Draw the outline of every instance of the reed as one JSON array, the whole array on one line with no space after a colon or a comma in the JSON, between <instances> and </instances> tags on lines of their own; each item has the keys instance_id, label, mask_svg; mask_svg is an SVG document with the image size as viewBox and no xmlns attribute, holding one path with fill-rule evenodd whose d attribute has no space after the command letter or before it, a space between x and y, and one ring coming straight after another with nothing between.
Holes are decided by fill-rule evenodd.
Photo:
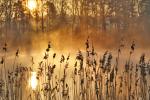
<instances>
[{"instance_id":1,"label":"reed","mask_svg":"<svg viewBox=\"0 0 150 100\"><path fill-rule=\"evenodd\" d=\"M78 100L76 99L85 100L123 100L121 99L129 100L136 99L136 100L140 99L147 100L150 98L149 78L150 68L150 62L146 58L145 54L142 54L140 58L138 63L133 63L134 58L133 53L137 51L135 51L135 42L132 42L129 53L129 57L126 61L124 70L120 70L121 54L125 48L123 44L120 44L117 50L117 55L113 55L112 52L108 51L104 52L104 54L99 56L94 47L93 43L90 43L90 38L88 37L85 44L85 51L78 51L76 57L72 58L69 53L67 57L65 54L60 55L57 53L53 53L50 49L52 48L50 42L45 50L43 59L38 63L38 67L34 67L37 62L35 62L33 56L31 59L31 66L25 66L18 63L20 52L19 48L15 54L12 66L8 66L7 61L7 47L6 43L3 48L4 54L1 59L0 63L1 67L0 85L0 100L58 100ZM29 88L29 80L31 77L31 73L36 71L37 75L36 77L38 84L35 90L32 89L31 86ZM71 59L75 59L74 66L71 62ZM70 69L73 65L73 72L70 72ZM60 60L57 60L57 57L60 57ZM57 73L55 69L59 69ZM69 73L73 73L70 77ZM113 61L114 57L116 59Z\"/></svg>"}]
</instances>

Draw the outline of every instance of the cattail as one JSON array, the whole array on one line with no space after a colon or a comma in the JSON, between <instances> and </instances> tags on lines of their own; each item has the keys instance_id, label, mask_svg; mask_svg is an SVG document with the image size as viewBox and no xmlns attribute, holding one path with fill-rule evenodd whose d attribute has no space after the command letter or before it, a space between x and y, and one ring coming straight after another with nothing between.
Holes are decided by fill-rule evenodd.
<instances>
[{"instance_id":1,"label":"cattail","mask_svg":"<svg viewBox=\"0 0 150 100\"><path fill-rule=\"evenodd\" d=\"M49 56L46 52L44 58L45 60L48 59Z\"/></svg>"},{"instance_id":2,"label":"cattail","mask_svg":"<svg viewBox=\"0 0 150 100\"><path fill-rule=\"evenodd\" d=\"M20 56L19 55L19 48L16 52L16 57Z\"/></svg>"},{"instance_id":3,"label":"cattail","mask_svg":"<svg viewBox=\"0 0 150 100\"><path fill-rule=\"evenodd\" d=\"M97 63L96 59L94 59L93 63L96 67Z\"/></svg>"},{"instance_id":4,"label":"cattail","mask_svg":"<svg viewBox=\"0 0 150 100\"><path fill-rule=\"evenodd\" d=\"M120 44L118 51L120 53L121 53L121 49L125 46L124 44Z\"/></svg>"},{"instance_id":5,"label":"cattail","mask_svg":"<svg viewBox=\"0 0 150 100\"><path fill-rule=\"evenodd\" d=\"M49 52L49 48L47 48L46 51Z\"/></svg>"},{"instance_id":6,"label":"cattail","mask_svg":"<svg viewBox=\"0 0 150 100\"><path fill-rule=\"evenodd\" d=\"M133 40L131 47L131 49L133 52L135 48L135 44Z\"/></svg>"},{"instance_id":7,"label":"cattail","mask_svg":"<svg viewBox=\"0 0 150 100\"><path fill-rule=\"evenodd\" d=\"M48 43L48 47L50 50L51 46L51 42Z\"/></svg>"},{"instance_id":8,"label":"cattail","mask_svg":"<svg viewBox=\"0 0 150 100\"><path fill-rule=\"evenodd\" d=\"M39 64L39 66L42 66L43 61L42 60Z\"/></svg>"},{"instance_id":9,"label":"cattail","mask_svg":"<svg viewBox=\"0 0 150 100\"><path fill-rule=\"evenodd\" d=\"M95 58L93 61L93 69L96 73L96 70L97 62Z\"/></svg>"},{"instance_id":10,"label":"cattail","mask_svg":"<svg viewBox=\"0 0 150 100\"><path fill-rule=\"evenodd\" d=\"M46 75L48 76L48 80L51 80L51 75L52 69L51 71L51 66L48 66L48 73Z\"/></svg>"},{"instance_id":11,"label":"cattail","mask_svg":"<svg viewBox=\"0 0 150 100\"><path fill-rule=\"evenodd\" d=\"M146 72L145 67L146 63L145 65L145 54L143 54L140 58L139 65L141 69L141 74L144 78L146 76Z\"/></svg>"},{"instance_id":12,"label":"cattail","mask_svg":"<svg viewBox=\"0 0 150 100\"><path fill-rule=\"evenodd\" d=\"M77 68L75 68L74 71L74 75L77 75Z\"/></svg>"},{"instance_id":13,"label":"cattail","mask_svg":"<svg viewBox=\"0 0 150 100\"><path fill-rule=\"evenodd\" d=\"M55 63L53 66L52 64L51 73L52 75L54 72L54 70L56 67Z\"/></svg>"},{"instance_id":14,"label":"cattail","mask_svg":"<svg viewBox=\"0 0 150 100\"><path fill-rule=\"evenodd\" d=\"M111 67L112 54L107 52L106 51L104 55L103 56L102 67L105 73L106 70L107 71L109 72Z\"/></svg>"},{"instance_id":15,"label":"cattail","mask_svg":"<svg viewBox=\"0 0 150 100\"><path fill-rule=\"evenodd\" d=\"M34 59L35 58L31 57L31 62L33 66L34 64Z\"/></svg>"},{"instance_id":16,"label":"cattail","mask_svg":"<svg viewBox=\"0 0 150 100\"><path fill-rule=\"evenodd\" d=\"M129 70L129 65L126 61L125 68L125 72L128 72Z\"/></svg>"},{"instance_id":17,"label":"cattail","mask_svg":"<svg viewBox=\"0 0 150 100\"><path fill-rule=\"evenodd\" d=\"M86 48L87 49L89 49L89 40L87 38L86 44L85 42Z\"/></svg>"},{"instance_id":18,"label":"cattail","mask_svg":"<svg viewBox=\"0 0 150 100\"><path fill-rule=\"evenodd\" d=\"M77 67L77 60L74 65L74 67Z\"/></svg>"},{"instance_id":19,"label":"cattail","mask_svg":"<svg viewBox=\"0 0 150 100\"><path fill-rule=\"evenodd\" d=\"M118 95L122 94L123 90L122 87L123 89L123 77L121 76L119 77L120 81L119 86ZM115 92L116 92L116 91L115 90Z\"/></svg>"},{"instance_id":20,"label":"cattail","mask_svg":"<svg viewBox=\"0 0 150 100\"><path fill-rule=\"evenodd\" d=\"M53 54L53 60L56 56L56 53Z\"/></svg>"},{"instance_id":21,"label":"cattail","mask_svg":"<svg viewBox=\"0 0 150 100\"><path fill-rule=\"evenodd\" d=\"M2 65L4 63L4 59L3 56L0 62Z\"/></svg>"},{"instance_id":22,"label":"cattail","mask_svg":"<svg viewBox=\"0 0 150 100\"><path fill-rule=\"evenodd\" d=\"M141 76L145 77L146 75L146 71L144 67L142 65L141 68Z\"/></svg>"},{"instance_id":23,"label":"cattail","mask_svg":"<svg viewBox=\"0 0 150 100\"><path fill-rule=\"evenodd\" d=\"M104 69L107 56L108 52L107 50L104 54L102 59L99 60L101 61L99 61L101 65L101 68Z\"/></svg>"},{"instance_id":24,"label":"cattail","mask_svg":"<svg viewBox=\"0 0 150 100\"><path fill-rule=\"evenodd\" d=\"M6 53L7 50L7 43L5 43L3 49Z\"/></svg>"},{"instance_id":25,"label":"cattail","mask_svg":"<svg viewBox=\"0 0 150 100\"><path fill-rule=\"evenodd\" d=\"M107 66L111 66L112 54L111 53L108 55Z\"/></svg>"},{"instance_id":26,"label":"cattail","mask_svg":"<svg viewBox=\"0 0 150 100\"><path fill-rule=\"evenodd\" d=\"M83 56L80 50L79 50L77 55L76 58L78 60L84 61L83 60Z\"/></svg>"},{"instance_id":27,"label":"cattail","mask_svg":"<svg viewBox=\"0 0 150 100\"><path fill-rule=\"evenodd\" d=\"M67 62L70 58L70 53L67 58Z\"/></svg>"},{"instance_id":28,"label":"cattail","mask_svg":"<svg viewBox=\"0 0 150 100\"><path fill-rule=\"evenodd\" d=\"M130 54L132 54L133 53L135 49L135 45L134 40L131 45L131 49Z\"/></svg>"},{"instance_id":29,"label":"cattail","mask_svg":"<svg viewBox=\"0 0 150 100\"><path fill-rule=\"evenodd\" d=\"M110 74L110 82L113 82L114 78L114 67Z\"/></svg>"},{"instance_id":30,"label":"cattail","mask_svg":"<svg viewBox=\"0 0 150 100\"><path fill-rule=\"evenodd\" d=\"M46 50L48 53L50 51L51 45L51 41L50 43L49 41L48 46Z\"/></svg>"},{"instance_id":31,"label":"cattail","mask_svg":"<svg viewBox=\"0 0 150 100\"><path fill-rule=\"evenodd\" d=\"M96 55L96 53L93 45L92 44L92 49L91 54L92 56Z\"/></svg>"},{"instance_id":32,"label":"cattail","mask_svg":"<svg viewBox=\"0 0 150 100\"><path fill-rule=\"evenodd\" d=\"M63 63L65 60L65 58L63 54L61 57L60 63Z\"/></svg>"},{"instance_id":33,"label":"cattail","mask_svg":"<svg viewBox=\"0 0 150 100\"><path fill-rule=\"evenodd\" d=\"M140 58L139 64L141 65L145 64L145 54L142 54L142 56Z\"/></svg>"}]
</instances>

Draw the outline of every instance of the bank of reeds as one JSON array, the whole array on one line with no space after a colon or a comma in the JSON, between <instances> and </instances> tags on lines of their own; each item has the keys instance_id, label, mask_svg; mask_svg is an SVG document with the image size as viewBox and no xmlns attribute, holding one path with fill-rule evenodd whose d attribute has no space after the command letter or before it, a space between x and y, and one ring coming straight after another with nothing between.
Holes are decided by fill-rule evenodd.
<instances>
[{"instance_id":1,"label":"bank of reeds","mask_svg":"<svg viewBox=\"0 0 150 100\"><path fill-rule=\"evenodd\" d=\"M107 51L102 55L99 56L99 53L95 51L94 44L90 44L90 39L88 38L85 44L85 51L78 51L75 60L74 64L70 62L71 55L60 55L56 53L51 52L51 43L49 42L47 47L45 51L45 55L37 67L33 68L35 63L33 57L31 61L32 64L28 66L25 66L16 62L18 61L20 52L18 48L14 56L14 60L12 65L7 65L7 57L10 55L7 55L7 45L6 43L2 49L4 51L1 53L0 70L0 100L150 100L150 61L147 60L145 54L142 54L140 58L139 57L139 62L135 64L134 59L134 52L136 52L135 46L136 46L134 41L129 48L129 57L124 65L120 65L121 59L121 54L124 48L124 44L120 44L116 51L118 55L112 55L111 51ZM36 77L38 82L36 89L32 89L29 85L29 81L33 72L36 71L37 75ZM124 66L123 69L119 66ZM69 72L72 75L68 75ZM71 70L67 68L73 69Z\"/></svg>"}]
</instances>

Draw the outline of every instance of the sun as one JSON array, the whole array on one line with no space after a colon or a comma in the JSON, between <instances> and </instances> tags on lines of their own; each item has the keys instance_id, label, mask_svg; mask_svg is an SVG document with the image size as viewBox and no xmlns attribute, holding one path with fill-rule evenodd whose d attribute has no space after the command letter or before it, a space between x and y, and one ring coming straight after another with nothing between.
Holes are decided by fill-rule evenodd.
<instances>
[{"instance_id":1,"label":"sun","mask_svg":"<svg viewBox=\"0 0 150 100\"><path fill-rule=\"evenodd\" d=\"M35 10L37 8L37 4L36 0L28 0L27 3L27 7L31 10Z\"/></svg>"},{"instance_id":2,"label":"sun","mask_svg":"<svg viewBox=\"0 0 150 100\"><path fill-rule=\"evenodd\" d=\"M38 86L37 73L35 72L30 73L32 74L31 79L29 81L29 85L31 86L32 90L36 90L37 84Z\"/></svg>"}]
</instances>

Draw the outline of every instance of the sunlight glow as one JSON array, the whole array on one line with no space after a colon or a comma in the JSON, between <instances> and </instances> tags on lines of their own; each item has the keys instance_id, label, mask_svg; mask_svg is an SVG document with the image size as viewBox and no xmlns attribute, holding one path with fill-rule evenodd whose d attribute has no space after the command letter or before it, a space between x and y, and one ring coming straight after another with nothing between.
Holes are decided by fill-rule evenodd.
<instances>
[{"instance_id":1,"label":"sunlight glow","mask_svg":"<svg viewBox=\"0 0 150 100\"><path fill-rule=\"evenodd\" d=\"M27 5L27 7L31 10L35 10L37 8L37 4L36 0L28 0Z\"/></svg>"},{"instance_id":2,"label":"sunlight glow","mask_svg":"<svg viewBox=\"0 0 150 100\"><path fill-rule=\"evenodd\" d=\"M30 73L32 74L31 79L30 78L29 83L32 89L35 90L36 90L37 84L38 86L38 81L36 77L37 77L37 73L35 72Z\"/></svg>"}]
</instances>

